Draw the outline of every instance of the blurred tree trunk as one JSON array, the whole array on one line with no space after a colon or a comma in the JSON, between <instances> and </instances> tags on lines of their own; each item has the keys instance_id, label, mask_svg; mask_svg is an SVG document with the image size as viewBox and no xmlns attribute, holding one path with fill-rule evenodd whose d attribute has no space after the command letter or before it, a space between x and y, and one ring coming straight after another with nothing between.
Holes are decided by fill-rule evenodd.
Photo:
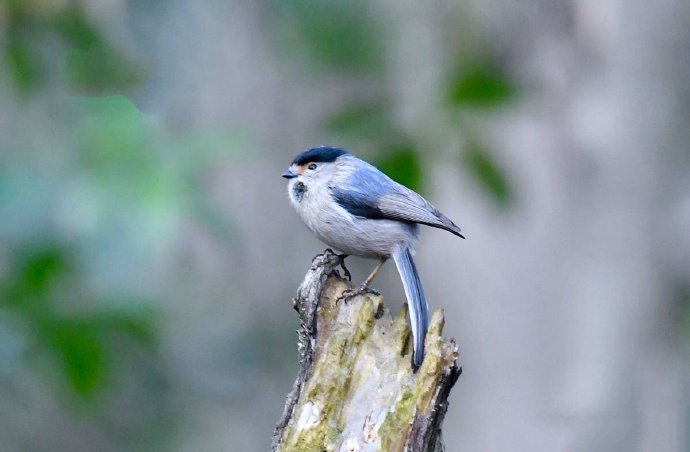
<instances>
[{"instance_id":1,"label":"blurred tree trunk","mask_svg":"<svg viewBox=\"0 0 690 452\"><path fill-rule=\"evenodd\" d=\"M294 300L302 325L298 333L300 370L292 390L287 399L283 415L274 433L273 450L364 451L442 451L441 425L448 406L447 398L460 373L457 363L458 352L455 343L441 338L444 319L441 311L435 312L431 320L426 342L425 360L416 374L411 371L409 345L410 332L404 308L394 320L380 296L370 293L352 296L345 293L352 286L335 271L341 262L337 255L329 250L315 258Z\"/></svg>"}]
</instances>

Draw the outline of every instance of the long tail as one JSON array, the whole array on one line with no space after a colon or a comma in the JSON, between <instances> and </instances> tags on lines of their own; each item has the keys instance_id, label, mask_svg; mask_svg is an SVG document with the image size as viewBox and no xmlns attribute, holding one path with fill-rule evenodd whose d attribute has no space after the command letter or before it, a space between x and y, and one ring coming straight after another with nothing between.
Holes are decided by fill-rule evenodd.
<instances>
[{"instance_id":1,"label":"long tail","mask_svg":"<svg viewBox=\"0 0 690 452\"><path fill-rule=\"evenodd\" d=\"M422 364L424 357L424 343L428 325L428 306L420 279L409 248L403 247L393 253L393 258L395 262L403 283L405 292L408 302L410 319L413 336L413 345L412 366L415 371Z\"/></svg>"}]
</instances>

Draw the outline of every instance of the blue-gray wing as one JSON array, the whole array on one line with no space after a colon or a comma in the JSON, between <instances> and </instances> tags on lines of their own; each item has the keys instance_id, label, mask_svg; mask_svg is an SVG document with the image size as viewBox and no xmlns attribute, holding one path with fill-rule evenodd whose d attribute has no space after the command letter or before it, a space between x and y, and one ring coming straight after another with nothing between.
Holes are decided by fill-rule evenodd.
<instances>
[{"instance_id":1,"label":"blue-gray wing","mask_svg":"<svg viewBox=\"0 0 690 452\"><path fill-rule=\"evenodd\" d=\"M413 222L443 229L463 238L460 228L420 195L413 191L395 182L372 166L367 165L351 175L346 184L330 187L331 195L335 201L353 215L371 219L386 219Z\"/></svg>"}]
</instances>

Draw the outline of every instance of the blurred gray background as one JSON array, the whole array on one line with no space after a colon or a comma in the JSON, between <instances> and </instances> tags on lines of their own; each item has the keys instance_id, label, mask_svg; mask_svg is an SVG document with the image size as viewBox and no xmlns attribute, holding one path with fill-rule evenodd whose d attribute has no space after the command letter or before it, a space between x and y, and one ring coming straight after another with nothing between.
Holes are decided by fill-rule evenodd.
<instances>
[{"instance_id":1,"label":"blurred gray background","mask_svg":"<svg viewBox=\"0 0 690 452\"><path fill-rule=\"evenodd\" d=\"M216 0L0 0L0 451L264 451L296 373L296 317L290 301L314 255L326 248L307 231L289 205L281 173L297 152L323 143L346 147L428 198L464 229L467 241L426 227L418 249L418 264L432 309L443 308L447 314L446 335L458 339L464 372L452 394L444 431L448 451L690 451L690 3L677 0L438 1ZM375 284L395 311L405 299L394 266L388 265ZM375 262L351 259L355 280L363 280Z\"/></svg>"}]
</instances>

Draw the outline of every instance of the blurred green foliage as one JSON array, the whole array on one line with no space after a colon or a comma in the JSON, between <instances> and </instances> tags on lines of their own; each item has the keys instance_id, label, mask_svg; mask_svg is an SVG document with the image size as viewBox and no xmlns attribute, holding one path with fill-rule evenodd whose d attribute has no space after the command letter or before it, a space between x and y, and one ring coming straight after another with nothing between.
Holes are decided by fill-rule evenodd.
<instances>
[{"instance_id":1,"label":"blurred green foliage","mask_svg":"<svg viewBox=\"0 0 690 452\"><path fill-rule=\"evenodd\" d=\"M373 20L370 11L372 4L363 0L354 0L346 2L336 2L328 0L270 0L268 4L272 10L271 18L273 22L272 33L278 45L286 50L285 54L293 56L297 54L296 49L304 49L304 53L316 64L339 70L367 72L378 71L383 67L381 56L383 49L383 42L380 29Z\"/></svg>"},{"instance_id":2,"label":"blurred green foliage","mask_svg":"<svg viewBox=\"0 0 690 452\"><path fill-rule=\"evenodd\" d=\"M21 325L25 331L24 336L30 339L27 350L30 355L49 354L63 371L63 379L75 394L87 401L105 388L108 374L107 370L123 349L114 347L116 336L125 337L131 340L129 347L155 347L154 314L148 309L141 310L142 303L138 302L138 307L128 308L129 302L113 303L94 302L95 295L88 292L80 279L75 261L78 257L66 245L56 244L39 246L30 244L11 250L9 261L10 274L0 281L0 306L13 315L15 325Z\"/></svg>"},{"instance_id":3,"label":"blurred green foliage","mask_svg":"<svg viewBox=\"0 0 690 452\"><path fill-rule=\"evenodd\" d=\"M22 39L19 34L12 34L5 45L4 55L3 59L9 75L21 92L28 92L37 86L40 80L40 70L38 62L32 57L32 53L27 42Z\"/></svg>"},{"instance_id":4,"label":"blurred green foliage","mask_svg":"<svg viewBox=\"0 0 690 452\"><path fill-rule=\"evenodd\" d=\"M69 86L75 89L98 93L123 88L143 79L144 71L142 67L124 56L112 46L97 27L88 20L82 7L77 2L34 2L19 0L0 0L0 8L5 22L6 36L2 50L4 65L16 87L22 94L27 95L39 88L46 79L44 74L60 68Z\"/></svg>"},{"instance_id":5,"label":"blurred green foliage","mask_svg":"<svg viewBox=\"0 0 690 452\"><path fill-rule=\"evenodd\" d=\"M463 153L463 162L480 187L486 192L490 194L495 201L501 206L508 206L512 201L513 192L504 172L493 159L490 151L477 142L470 142L467 146Z\"/></svg>"},{"instance_id":6,"label":"blurred green foliage","mask_svg":"<svg viewBox=\"0 0 690 452\"><path fill-rule=\"evenodd\" d=\"M0 355L14 357L12 373L5 374L0 396L20 385L12 380L29 374L24 386L32 386L31 393L45 396L94 434L113 438L128 450L161 450L182 415L169 402L173 377L169 372L160 344L169 304L182 284L178 276L193 277L179 269L179 241L183 224L207 229L226 241L233 231L231 220L216 206L207 192L209 170L227 153L239 147L234 133L226 130L167 131L157 117L144 114L125 96L93 97L56 96L47 102L45 93L30 99L18 97L15 113L0 142L0 202L0 336L12 339L0 345ZM47 107L31 117L32 110L23 106L36 104ZM32 127L12 127L25 121ZM2 408L11 409L11 402L6 401Z\"/></svg>"},{"instance_id":7,"label":"blurred green foliage","mask_svg":"<svg viewBox=\"0 0 690 452\"><path fill-rule=\"evenodd\" d=\"M339 110L326 119L323 125L325 129L331 133L339 135L349 140L362 139L375 141L393 134L394 132L391 118L392 110L390 102L385 99L376 99L368 101L353 103Z\"/></svg>"},{"instance_id":8,"label":"blurred green foliage","mask_svg":"<svg viewBox=\"0 0 690 452\"><path fill-rule=\"evenodd\" d=\"M473 116L479 112L488 112L507 106L516 96L519 90L507 72L491 58L479 58L467 57L456 64L457 69L453 73L446 91L446 99L451 108L451 116L459 125L458 129L465 144L460 151L462 164L478 185L500 208L508 207L514 202L515 196L513 187L505 171L497 161L482 137L483 131L475 126L469 127L466 123L467 116Z\"/></svg>"},{"instance_id":9,"label":"blurred green foliage","mask_svg":"<svg viewBox=\"0 0 690 452\"><path fill-rule=\"evenodd\" d=\"M419 155L411 145L400 144L402 145L394 145L382 149L381 156L374 161L375 165L382 171L394 180L416 191L422 191L422 167Z\"/></svg>"},{"instance_id":10,"label":"blurred green foliage","mask_svg":"<svg viewBox=\"0 0 690 452\"><path fill-rule=\"evenodd\" d=\"M496 64L489 61L474 61L461 64L451 79L448 91L448 99L451 104L457 107L468 108L493 108L503 106L515 96L517 90L507 73Z\"/></svg>"},{"instance_id":11,"label":"blurred green foliage","mask_svg":"<svg viewBox=\"0 0 690 452\"><path fill-rule=\"evenodd\" d=\"M420 156L416 151L416 143L404 134L392 121L392 114L391 103L383 98L374 101L354 103L335 113L326 120L324 128L334 134L341 136L346 142L361 142L375 149L372 155L372 163L394 180L416 191L422 191L422 169Z\"/></svg>"},{"instance_id":12,"label":"blurred green foliage","mask_svg":"<svg viewBox=\"0 0 690 452\"><path fill-rule=\"evenodd\" d=\"M168 137L153 118L142 114L132 102L123 96L86 98L67 97L60 100L60 117L50 119L50 127L41 131L50 137L51 153L14 151L12 143L26 143L26 136L14 136L18 131L5 138L11 152L0 155L0 238L0 264L9 270L0 274L0 328L11 328L27 340L22 352L36 373L52 373L52 367L43 365L45 356L61 373L56 375L68 392L85 402L101 402L103 394L117 393L119 384L113 377L122 366L142 367L137 360L143 357L153 363L157 360L160 313L155 307L165 289L157 289L158 278L149 270L158 267L161 257L176 241L181 217L213 219L216 225L211 230L226 237L231 229L228 219L213 206L205 192L204 171L224 152L235 147L231 133L200 133ZM157 375L159 379L164 388L165 375Z\"/></svg>"}]
</instances>

